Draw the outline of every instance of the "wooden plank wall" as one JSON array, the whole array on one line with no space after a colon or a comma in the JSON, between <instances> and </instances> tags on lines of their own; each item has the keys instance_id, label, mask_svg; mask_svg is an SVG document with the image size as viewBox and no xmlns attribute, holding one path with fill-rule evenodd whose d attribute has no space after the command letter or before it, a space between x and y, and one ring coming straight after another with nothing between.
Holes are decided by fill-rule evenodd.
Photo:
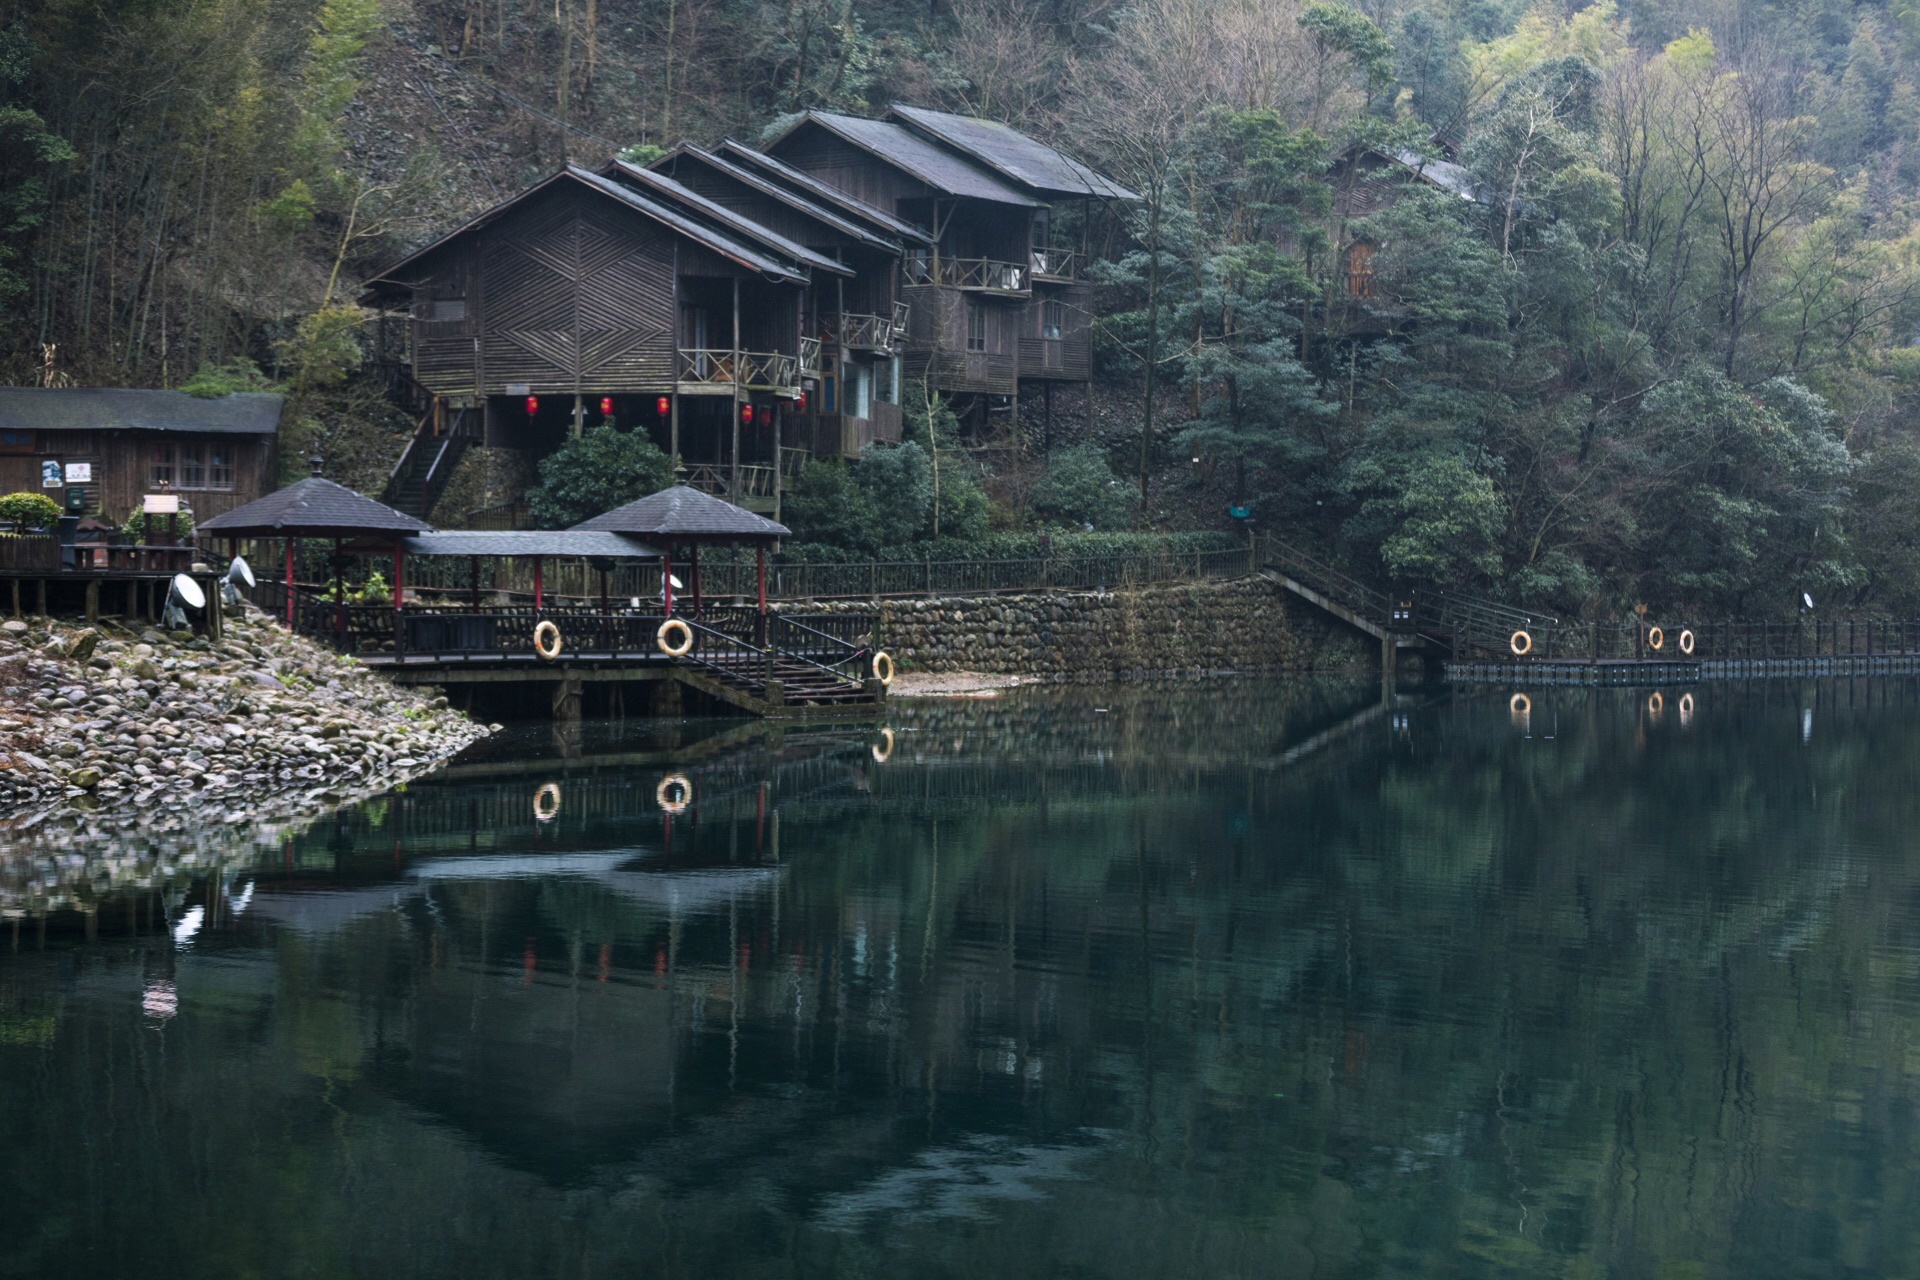
<instances>
[{"instance_id":1,"label":"wooden plank wall","mask_svg":"<svg viewBox=\"0 0 1920 1280\"><path fill-rule=\"evenodd\" d=\"M1033 299L1023 308L1018 338L1020 378L1085 382L1091 375L1091 287L1083 282L1064 285L1036 284ZM1050 300L1061 303L1061 339L1048 340L1041 337L1045 303Z\"/></svg>"},{"instance_id":2,"label":"wooden plank wall","mask_svg":"<svg viewBox=\"0 0 1920 1280\"><path fill-rule=\"evenodd\" d=\"M932 193L923 183L862 150L838 138L817 124L808 123L795 130L769 151L776 158L897 217L900 201L924 198Z\"/></svg>"},{"instance_id":3,"label":"wooden plank wall","mask_svg":"<svg viewBox=\"0 0 1920 1280\"><path fill-rule=\"evenodd\" d=\"M231 490L176 490L201 520L230 510L278 488L274 436L131 431L40 432L42 448L33 453L0 456L0 492L40 492L57 503L64 503L66 485L50 489L41 486L40 469L43 460L57 460L64 470L68 463L85 462L92 467L92 480L83 485L90 513L119 524L138 506L149 487L151 452L156 443L171 443L177 448L219 446L230 450L235 473Z\"/></svg>"}]
</instances>

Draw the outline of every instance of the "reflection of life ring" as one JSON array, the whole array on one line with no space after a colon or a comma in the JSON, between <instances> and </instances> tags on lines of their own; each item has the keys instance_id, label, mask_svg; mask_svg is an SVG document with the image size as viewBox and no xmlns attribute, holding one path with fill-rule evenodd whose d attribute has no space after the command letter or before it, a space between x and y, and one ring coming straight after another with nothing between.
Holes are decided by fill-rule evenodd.
<instances>
[{"instance_id":1,"label":"reflection of life ring","mask_svg":"<svg viewBox=\"0 0 1920 1280\"><path fill-rule=\"evenodd\" d=\"M1659 626L1650 627L1647 634L1647 640L1650 648L1655 651L1659 651L1664 645L1664 632Z\"/></svg>"},{"instance_id":2,"label":"reflection of life ring","mask_svg":"<svg viewBox=\"0 0 1920 1280\"><path fill-rule=\"evenodd\" d=\"M563 647L562 635L554 622L548 620L538 623L533 632L533 643L536 653L542 658L549 661L559 656Z\"/></svg>"},{"instance_id":3,"label":"reflection of life ring","mask_svg":"<svg viewBox=\"0 0 1920 1280\"><path fill-rule=\"evenodd\" d=\"M885 651L876 651L872 658L870 665L871 672L874 678L878 679L883 686L890 686L894 678L895 668L893 660Z\"/></svg>"},{"instance_id":4,"label":"reflection of life ring","mask_svg":"<svg viewBox=\"0 0 1920 1280\"><path fill-rule=\"evenodd\" d=\"M1529 634L1524 630L1517 630L1510 639L1510 647L1515 656L1523 656L1530 652L1533 643Z\"/></svg>"},{"instance_id":5,"label":"reflection of life ring","mask_svg":"<svg viewBox=\"0 0 1920 1280\"><path fill-rule=\"evenodd\" d=\"M534 797L533 806L535 819L542 823L550 822L557 816L561 805L561 792L557 783L550 782L541 786Z\"/></svg>"},{"instance_id":6,"label":"reflection of life ring","mask_svg":"<svg viewBox=\"0 0 1920 1280\"><path fill-rule=\"evenodd\" d=\"M662 779L656 790L656 801L662 810L670 814L680 814L688 808L693 792L692 784L684 775L672 774Z\"/></svg>"},{"instance_id":7,"label":"reflection of life ring","mask_svg":"<svg viewBox=\"0 0 1920 1280\"><path fill-rule=\"evenodd\" d=\"M675 657L682 656L689 652L693 645L694 635L690 626L679 618L669 618L661 624L656 633L656 642L660 650L666 655ZM668 640L669 634L677 633L680 638L677 642Z\"/></svg>"},{"instance_id":8,"label":"reflection of life ring","mask_svg":"<svg viewBox=\"0 0 1920 1280\"><path fill-rule=\"evenodd\" d=\"M1522 716L1530 714L1531 708L1530 698L1522 693L1516 693L1511 696L1509 707L1512 714Z\"/></svg>"},{"instance_id":9,"label":"reflection of life ring","mask_svg":"<svg viewBox=\"0 0 1920 1280\"><path fill-rule=\"evenodd\" d=\"M877 763L885 763L890 757L894 749L894 734L891 728L882 728L881 733L884 745L873 745L870 749L873 760Z\"/></svg>"},{"instance_id":10,"label":"reflection of life ring","mask_svg":"<svg viewBox=\"0 0 1920 1280\"><path fill-rule=\"evenodd\" d=\"M1664 710L1664 700L1662 695L1656 691L1649 696L1647 703L1647 710L1651 715L1658 716Z\"/></svg>"},{"instance_id":11,"label":"reflection of life ring","mask_svg":"<svg viewBox=\"0 0 1920 1280\"><path fill-rule=\"evenodd\" d=\"M1683 694L1678 704L1678 709L1683 725L1690 722L1694 713L1695 705L1692 693Z\"/></svg>"},{"instance_id":12,"label":"reflection of life ring","mask_svg":"<svg viewBox=\"0 0 1920 1280\"><path fill-rule=\"evenodd\" d=\"M1695 644L1694 634L1689 629L1681 632L1678 638L1678 645L1683 654L1690 655L1694 652Z\"/></svg>"}]
</instances>

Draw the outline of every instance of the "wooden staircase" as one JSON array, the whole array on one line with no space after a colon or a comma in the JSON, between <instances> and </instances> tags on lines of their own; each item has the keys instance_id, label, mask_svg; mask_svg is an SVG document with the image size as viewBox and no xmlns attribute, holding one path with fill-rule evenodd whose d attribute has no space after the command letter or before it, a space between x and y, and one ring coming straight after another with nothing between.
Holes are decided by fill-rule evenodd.
<instances>
[{"instance_id":1,"label":"wooden staircase","mask_svg":"<svg viewBox=\"0 0 1920 1280\"><path fill-rule=\"evenodd\" d=\"M481 435L481 410L449 407L414 380L406 366L392 365L383 369L390 400L417 417L416 430L389 476L380 500L396 509L425 520L437 504L466 451Z\"/></svg>"}]
</instances>

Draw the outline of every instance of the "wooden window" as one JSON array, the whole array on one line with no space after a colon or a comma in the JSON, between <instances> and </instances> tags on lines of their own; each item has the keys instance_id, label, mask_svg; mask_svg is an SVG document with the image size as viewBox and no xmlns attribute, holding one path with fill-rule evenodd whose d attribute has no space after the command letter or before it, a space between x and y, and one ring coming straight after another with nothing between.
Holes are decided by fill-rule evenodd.
<instances>
[{"instance_id":1,"label":"wooden window","mask_svg":"<svg viewBox=\"0 0 1920 1280\"><path fill-rule=\"evenodd\" d=\"M987 350L987 322L986 309L978 303L968 302L966 316L967 326L966 349L970 352L983 352Z\"/></svg>"},{"instance_id":2,"label":"wooden window","mask_svg":"<svg viewBox=\"0 0 1920 1280\"><path fill-rule=\"evenodd\" d=\"M157 489L164 485L174 490L231 490L234 485L234 450L229 444L184 444L160 443L153 446L149 455L148 488Z\"/></svg>"},{"instance_id":3,"label":"wooden window","mask_svg":"<svg viewBox=\"0 0 1920 1280\"><path fill-rule=\"evenodd\" d=\"M1347 291L1350 296L1358 298L1370 298L1373 294L1373 273L1370 260L1377 247L1374 243L1361 241L1353 244L1347 251Z\"/></svg>"},{"instance_id":4,"label":"wooden window","mask_svg":"<svg viewBox=\"0 0 1920 1280\"><path fill-rule=\"evenodd\" d=\"M25 429L0 430L0 454L28 454L36 452L34 431Z\"/></svg>"},{"instance_id":5,"label":"wooden window","mask_svg":"<svg viewBox=\"0 0 1920 1280\"><path fill-rule=\"evenodd\" d=\"M1062 339L1064 320L1064 305L1060 300L1044 300L1041 307L1040 336L1044 339L1056 341Z\"/></svg>"},{"instance_id":6,"label":"wooden window","mask_svg":"<svg viewBox=\"0 0 1920 1280\"><path fill-rule=\"evenodd\" d=\"M149 456L148 487L152 489L174 486L177 482L175 448L171 443L156 443L151 448Z\"/></svg>"}]
</instances>

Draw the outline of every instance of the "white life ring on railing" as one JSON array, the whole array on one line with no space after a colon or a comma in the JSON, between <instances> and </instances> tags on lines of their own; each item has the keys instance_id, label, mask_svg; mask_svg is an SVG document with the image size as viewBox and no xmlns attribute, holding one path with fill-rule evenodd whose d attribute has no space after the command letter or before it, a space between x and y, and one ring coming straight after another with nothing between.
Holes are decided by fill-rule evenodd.
<instances>
[{"instance_id":1,"label":"white life ring on railing","mask_svg":"<svg viewBox=\"0 0 1920 1280\"><path fill-rule=\"evenodd\" d=\"M551 661L559 656L563 648L563 640L557 625L549 620L544 620L536 625L533 634L533 646L538 656L545 660Z\"/></svg>"},{"instance_id":2,"label":"white life ring on railing","mask_svg":"<svg viewBox=\"0 0 1920 1280\"><path fill-rule=\"evenodd\" d=\"M684 621L678 618L669 618L662 623L656 633L656 643L661 652L667 656L676 657L683 656L691 650L694 642L694 634L690 626ZM676 642L668 639L669 633L678 633L680 639Z\"/></svg>"},{"instance_id":3,"label":"white life ring on railing","mask_svg":"<svg viewBox=\"0 0 1920 1280\"><path fill-rule=\"evenodd\" d=\"M894 733L889 726L880 731L884 746L878 744L871 746L870 750L873 760L877 763L886 763L890 757L895 747Z\"/></svg>"},{"instance_id":4,"label":"white life ring on railing","mask_svg":"<svg viewBox=\"0 0 1920 1280\"><path fill-rule=\"evenodd\" d=\"M1693 654L1695 646L1695 638L1690 629L1683 629L1678 638L1678 644L1682 653L1686 655Z\"/></svg>"},{"instance_id":5,"label":"white life ring on railing","mask_svg":"<svg viewBox=\"0 0 1920 1280\"><path fill-rule=\"evenodd\" d=\"M541 823L551 822L557 816L561 806L561 790L556 782L548 782L540 787L536 793L533 802L533 809L536 820Z\"/></svg>"},{"instance_id":6,"label":"white life ring on railing","mask_svg":"<svg viewBox=\"0 0 1920 1280\"><path fill-rule=\"evenodd\" d=\"M1664 633L1661 627L1654 626L1648 629L1647 641L1650 648L1657 653L1664 645Z\"/></svg>"},{"instance_id":7,"label":"white life ring on railing","mask_svg":"<svg viewBox=\"0 0 1920 1280\"><path fill-rule=\"evenodd\" d=\"M876 651L872 657L870 664L871 675L884 686L890 686L893 681L895 673L895 665L890 655L883 651Z\"/></svg>"},{"instance_id":8,"label":"white life ring on railing","mask_svg":"<svg viewBox=\"0 0 1920 1280\"><path fill-rule=\"evenodd\" d=\"M1524 656L1530 652L1533 643L1530 635L1524 630L1516 630L1510 638L1510 648L1516 656Z\"/></svg>"},{"instance_id":9,"label":"white life ring on railing","mask_svg":"<svg viewBox=\"0 0 1920 1280\"><path fill-rule=\"evenodd\" d=\"M689 806L693 793L692 782L682 774L672 774L663 778L656 788L656 802L662 810L669 814L676 815L684 812Z\"/></svg>"}]
</instances>

